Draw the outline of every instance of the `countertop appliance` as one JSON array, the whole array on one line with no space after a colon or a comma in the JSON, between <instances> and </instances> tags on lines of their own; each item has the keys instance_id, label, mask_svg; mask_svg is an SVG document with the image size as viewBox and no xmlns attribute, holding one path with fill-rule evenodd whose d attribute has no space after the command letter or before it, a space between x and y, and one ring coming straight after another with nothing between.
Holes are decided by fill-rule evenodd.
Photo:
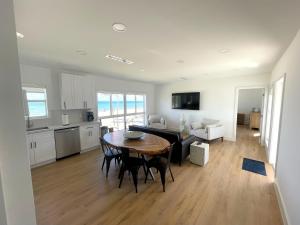
<instances>
[{"instance_id":1,"label":"countertop appliance","mask_svg":"<svg viewBox=\"0 0 300 225\"><path fill-rule=\"evenodd\" d=\"M86 117L87 121L94 121L94 113L91 111L87 111L86 113Z\"/></svg>"},{"instance_id":2,"label":"countertop appliance","mask_svg":"<svg viewBox=\"0 0 300 225\"><path fill-rule=\"evenodd\" d=\"M72 127L61 129L55 130L54 134L55 136L56 157L56 159L60 159L77 153L80 153L81 147L80 148L80 143L79 126L75 126L77 127Z\"/></svg>"},{"instance_id":3,"label":"countertop appliance","mask_svg":"<svg viewBox=\"0 0 300 225\"><path fill-rule=\"evenodd\" d=\"M63 126L68 125L69 125L69 115L65 114L63 114L62 117L62 125L65 125Z\"/></svg>"}]
</instances>

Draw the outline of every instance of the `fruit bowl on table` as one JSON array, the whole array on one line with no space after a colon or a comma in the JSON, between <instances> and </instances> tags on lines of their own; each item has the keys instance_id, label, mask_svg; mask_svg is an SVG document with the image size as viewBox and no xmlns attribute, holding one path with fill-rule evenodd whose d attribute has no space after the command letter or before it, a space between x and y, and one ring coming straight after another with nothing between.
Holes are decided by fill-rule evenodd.
<instances>
[{"instance_id":1,"label":"fruit bowl on table","mask_svg":"<svg viewBox=\"0 0 300 225\"><path fill-rule=\"evenodd\" d=\"M125 137L123 138L134 140L142 138L144 135L144 133L139 131L125 131L123 135Z\"/></svg>"}]
</instances>

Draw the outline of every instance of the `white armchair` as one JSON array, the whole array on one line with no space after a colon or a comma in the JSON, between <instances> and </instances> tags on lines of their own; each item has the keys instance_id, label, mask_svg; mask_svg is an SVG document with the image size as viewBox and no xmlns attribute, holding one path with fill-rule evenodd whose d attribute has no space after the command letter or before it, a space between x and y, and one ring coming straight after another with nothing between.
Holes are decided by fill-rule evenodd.
<instances>
[{"instance_id":1,"label":"white armchair","mask_svg":"<svg viewBox=\"0 0 300 225\"><path fill-rule=\"evenodd\" d=\"M209 141L221 138L223 142L223 140L225 131L224 128L224 126L220 124L218 120L207 119L203 119L203 121L201 122L194 122L190 124L190 134L195 136L206 140Z\"/></svg>"},{"instance_id":2,"label":"white armchair","mask_svg":"<svg viewBox=\"0 0 300 225\"><path fill-rule=\"evenodd\" d=\"M153 114L152 115L148 115L147 119L147 123L148 127L159 129L166 129L167 125L166 127L166 121L162 116Z\"/></svg>"}]
</instances>

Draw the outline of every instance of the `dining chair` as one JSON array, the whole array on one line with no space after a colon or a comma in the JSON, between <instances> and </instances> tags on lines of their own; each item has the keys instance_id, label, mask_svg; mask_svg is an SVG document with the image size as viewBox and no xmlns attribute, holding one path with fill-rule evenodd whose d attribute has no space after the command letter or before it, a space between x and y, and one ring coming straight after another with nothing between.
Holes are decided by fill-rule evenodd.
<instances>
[{"instance_id":1,"label":"dining chair","mask_svg":"<svg viewBox=\"0 0 300 225\"><path fill-rule=\"evenodd\" d=\"M120 179L119 188L121 188L122 183L125 172L128 171L132 176L134 182L136 193L138 193L137 185L138 177L138 172L140 167L144 167L143 168L146 175L145 160L144 158L137 157L133 157L129 155L129 149L127 148L120 148L120 149L122 153L121 162L122 160L121 167L119 177Z\"/></svg>"},{"instance_id":2,"label":"dining chair","mask_svg":"<svg viewBox=\"0 0 300 225\"><path fill-rule=\"evenodd\" d=\"M160 173L161 178L161 182L163 186L163 190L165 193L165 179L167 170L169 170L170 173L173 181L174 183L174 177L170 166L170 162L174 145L174 142L169 148L167 153L157 156L155 156L151 159L146 162L147 168L147 169L145 181L146 184L148 176L151 167L152 168L156 168Z\"/></svg>"},{"instance_id":3,"label":"dining chair","mask_svg":"<svg viewBox=\"0 0 300 225\"><path fill-rule=\"evenodd\" d=\"M103 168L106 161L106 179L108 176L108 174L110 167L111 160L115 159L115 163L116 163L120 164L121 156L121 152L120 152L115 148L113 147L109 144L101 137L100 138L101 148L103 152L104 156L102 165L101 169L103 170Z\"/></svg>"}]
</instances>

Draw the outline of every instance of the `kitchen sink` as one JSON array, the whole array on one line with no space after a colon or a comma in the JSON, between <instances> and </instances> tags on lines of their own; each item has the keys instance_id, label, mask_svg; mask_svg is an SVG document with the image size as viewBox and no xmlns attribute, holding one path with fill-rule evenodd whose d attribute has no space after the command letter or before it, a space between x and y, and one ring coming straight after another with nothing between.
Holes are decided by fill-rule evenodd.
<instances>
[{"instance_id":1,"label":"kitchen sink","mask_svg":"<svg viewBox=\"0 0 300 225\"><path fill-rule=\"evenodd\" d=\"M37 128L28 128L27 131L35 131L40 130L49 129L49 127L39 127Z\"/></svg>"}]
</instances>

